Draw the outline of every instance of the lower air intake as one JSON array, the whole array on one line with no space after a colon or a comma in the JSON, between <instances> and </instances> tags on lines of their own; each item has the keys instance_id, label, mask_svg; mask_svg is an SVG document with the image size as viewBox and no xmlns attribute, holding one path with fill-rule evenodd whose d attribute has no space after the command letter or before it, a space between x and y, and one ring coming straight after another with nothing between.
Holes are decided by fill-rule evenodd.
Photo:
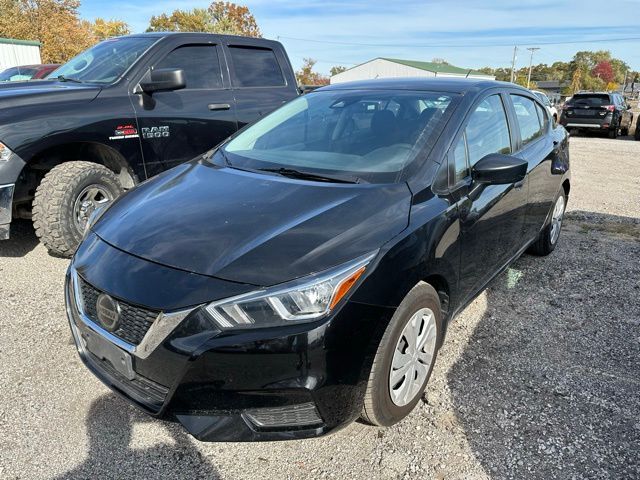
<instances>
[{"instance_id":1,"label":"lower air intake","mask_svg":"<svg viewBox=\"0 0 640 480\"><path fill-rule=\"evenodd\" d=\"M244 412L244 416L257 427L264 429L282 428L291 427L305 427L318 426L322 424L322 420L314 404L312 402L289 406L248 410Z\"/></svg>"}]
</instances>

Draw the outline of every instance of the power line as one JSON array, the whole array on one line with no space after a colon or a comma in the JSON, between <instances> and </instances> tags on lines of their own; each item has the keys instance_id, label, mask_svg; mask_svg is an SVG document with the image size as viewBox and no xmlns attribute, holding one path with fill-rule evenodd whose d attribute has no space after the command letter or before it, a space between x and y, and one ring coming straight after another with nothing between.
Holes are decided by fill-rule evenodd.
<instances>
[{"instance_id":1,"label":"power line","mask_svg":"<svg viewBox=\"0 0 640 480\"><path fill-rule=\"evenodd\" d=\"M459 44L375 44L322 40L284 36L277 36L278 40L283 39L306 42L324 44L352 46L371 47L433 48L475 48L498 47L512 47L514 43L478 44L479 43L465 45ZM613 42L636 41L640 41L640 36L634 37L627 37L603 39L580 40L551 42L537 42L526 44L519 42L520 45L558 45L575 44Z\"/></svg>"}]
</instances>

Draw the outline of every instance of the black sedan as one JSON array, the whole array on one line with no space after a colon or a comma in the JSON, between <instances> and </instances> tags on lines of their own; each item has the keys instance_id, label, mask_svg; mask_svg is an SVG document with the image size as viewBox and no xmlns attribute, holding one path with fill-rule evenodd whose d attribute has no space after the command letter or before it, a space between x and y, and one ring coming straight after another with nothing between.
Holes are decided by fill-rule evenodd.
<instances>
[{"instance_id":1,"label":"black sedan","mask_svg":"<svg viewBox=\"0 0 640 480\"><path fill-rule=\"evenodd\" d=\"M504 269L526 251L546 256L557 246L569 189L568 135L563 127L554 125L546 109L531 92L511 84L460 79L405 79L362 82L325 87L299 98L235 135L215 150L164 173L127 193L105 211L94 212L85 237L68 270L66 290L68 317L81 358L90 370L112 389L152 415L176 418L197 438L205 441L294 439L323 435L361 417L371 424L387 426L399 421L414 408L427 384L448 323Z\"/></svg>"}]
</instances>

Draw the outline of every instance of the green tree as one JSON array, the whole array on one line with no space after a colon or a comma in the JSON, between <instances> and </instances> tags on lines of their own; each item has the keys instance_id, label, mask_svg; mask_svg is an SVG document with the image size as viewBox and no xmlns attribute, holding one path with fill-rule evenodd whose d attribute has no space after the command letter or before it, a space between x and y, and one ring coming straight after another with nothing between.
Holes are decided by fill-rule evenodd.
<instances>
[{"instance_id":1,"label":"green tree","mask_svg":"<svg viewBox=\"0 0 640 480\"><path fill-rule=\"evenodd\" d=\"M97 40L100 41L110 38L120 36L127 35L131 33L129 25L123 21L111 19L112 20L105 20L101 18L96 18L92 26L92 31Z\"/></svg>"},{"instance_id":2,"label":"green tree","mask_svg":"<svg viewBox=\"0 0 640 480\"><path fill-rule=\"evenodd\" d=\"M262 34L253 15L250 11L248 7L235 4L230 2L216 1L209 6L208 11L212 18L214 33L238 35L253 37L261 37Z\"/></svg>"},{"instance_id":3,"label":"green tree","mask_svg":"<svg viewBox=\"0 0 640 480\"><path fill-rule=\"evenodd\" d=\"M330 76L333 76L343 72L347 70L347 68L343 66L332 66L330 70Z\"/></svg>"},{"instance_id":4,"label":"green tree","mask_svg":"<svg viewBox=\"0 0 640 480\"><path fill-rule=\"evenodd\" d=\"M256 20L247 7L228 2L217 1L211 4L207 9L197 8L190 10L176 10L169 15L165 14L151 17L147 32L158 31L178 31L201 32L258 37L262 36Z\"/></svg>"},{"instance_id":5,"label":"green tree","mask_svg":"<svg viewBox=\"0 0 640 480\"><path fill-rule=\"evenodd\" d=\"M213 24L211 15L207 9L196 8L192 10L176 10L169 16L166 14L151 17L148 32L161 31L200 32L204 32L213 33Z\"/></svg>"}]
</instances>

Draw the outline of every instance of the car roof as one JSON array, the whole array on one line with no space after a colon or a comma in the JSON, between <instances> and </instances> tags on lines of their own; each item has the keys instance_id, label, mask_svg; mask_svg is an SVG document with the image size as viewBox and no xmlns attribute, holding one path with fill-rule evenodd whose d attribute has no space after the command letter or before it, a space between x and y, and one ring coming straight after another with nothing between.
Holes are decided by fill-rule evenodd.
<instances>
[{"instance_id":1,"label":"car roof","mask_svg":"<svg viewBox=\"0 0 640 480\"><path fill-rule=\"evenodd\" d=\"M529 90L513 83L482 79L470 78L440 77L420 77L416 78L396 78L376 79L339 83L322 87L315 91L344 90L369 90L373 89L388 90L418 90L433 91L464 94L473 92L476 93L490 88L501 87L507 87L529 92Z\"/></svg>"}]
</instances>

